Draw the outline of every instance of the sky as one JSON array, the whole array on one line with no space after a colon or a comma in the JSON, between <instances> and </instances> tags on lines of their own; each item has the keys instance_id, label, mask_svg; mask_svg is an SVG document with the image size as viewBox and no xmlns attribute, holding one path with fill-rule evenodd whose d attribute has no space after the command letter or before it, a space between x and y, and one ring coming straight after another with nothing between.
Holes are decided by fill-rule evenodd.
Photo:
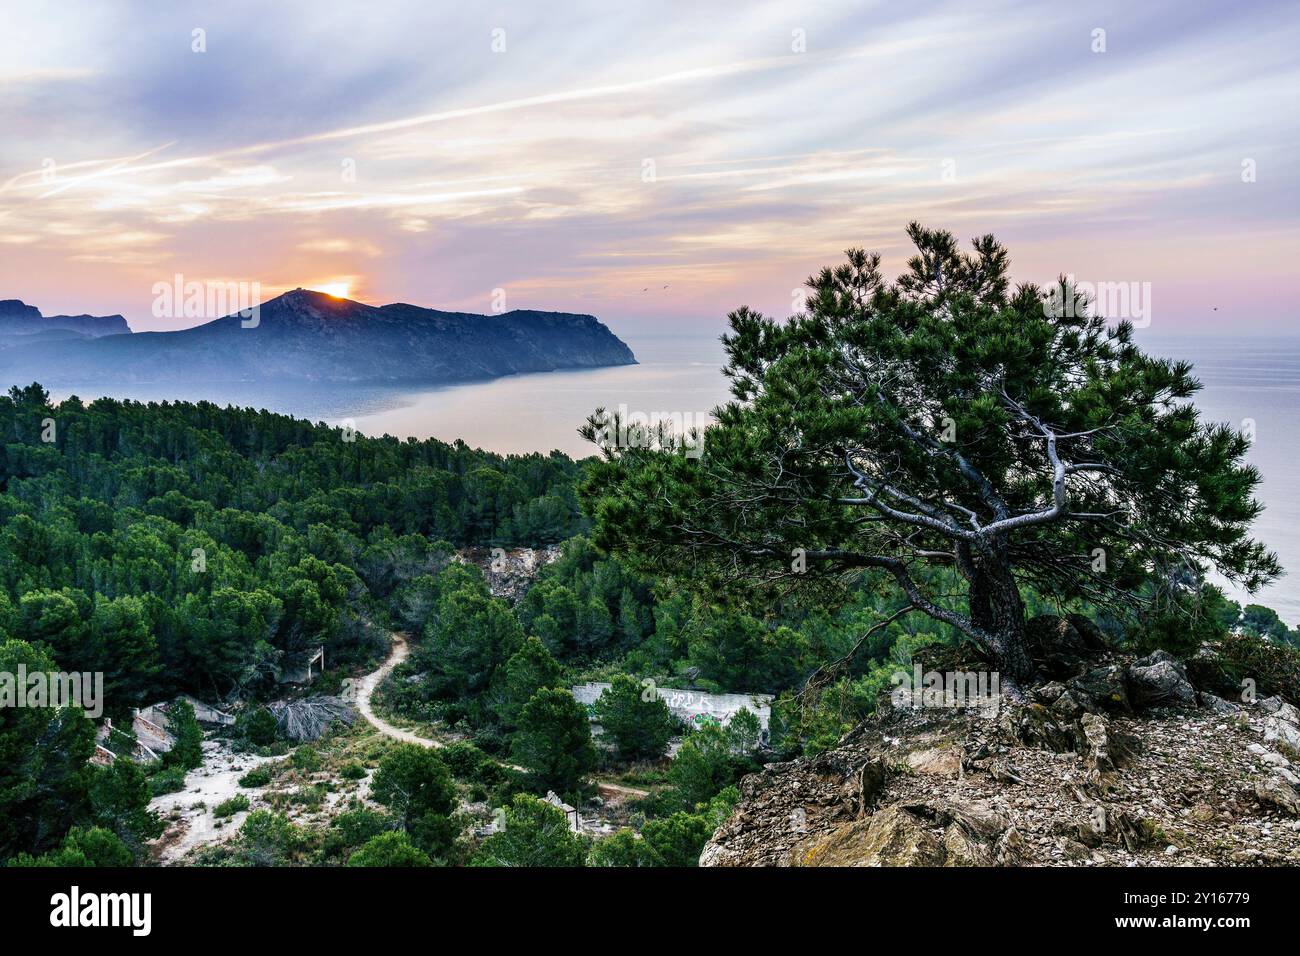
<instances>
[{"instance_id":1,"label":"sky","mask_svg":"<svg viewBox=\"0 0 1300 956\"><path fill-rule=\"evenodd\" d=\"M48 313L123 313L136 331L185 327L205 318L153 314L158 282L258 283L262 299L302 285L377 304L398 301L470 312L530 308L594 313L617 331L672 333L716 325L741 304L785 317L803 280L854 246L880 252L890 272L902 271L908 221L949 229L964 240L991 231L1009 247L1015 279L1044 283L1065 272L1084 282L1130 283L1144 292L1152 330L1254 335L1295 330L1300 279L1300 16L1294 3L799 3L532 3L336 2L1 2L0 37L0 298L20 298Z\"/></svg>"}]
</instances>

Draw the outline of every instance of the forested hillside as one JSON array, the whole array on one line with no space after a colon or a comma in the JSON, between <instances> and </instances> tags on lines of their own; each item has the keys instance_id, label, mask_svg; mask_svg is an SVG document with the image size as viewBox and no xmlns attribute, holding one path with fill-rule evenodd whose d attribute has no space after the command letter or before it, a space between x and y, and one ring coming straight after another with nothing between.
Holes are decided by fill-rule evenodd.
<instances>
[{"instance_id":1,"label":"forested hillside","mask_svg":"<svg viewBox=\"0 0 1300 956\"><path fill-rule=\"evenodd\" d=\"M185 404L66 400L55 407L36 385L0 397L0 639L6 640L3 668L104 672L106 714L112 718L181 692L235 706L252 719L239 731L248 746L264 746L255 705L282 693L276 678L303 650L326 646L329 688L385 654L390 628L411 633L416 651L384 693L385 708L470 736L477 746L461 751L457 779L500 802L553 788L579 799L598 761L618 767L663 755L674 727L660 708L645 714L636 685L608 703L607 724L625 729L612 755L592 752L586 714L558 688L573 680L618 677L680 681L702 689L780 693L852 647L863 625L889 610L870 580L852 593L846 609L717 606L680 586L639 576L588 543L576 488L583 466L559 455L502 457L443 443L370 438L257 410ZM124 759L109 768L90 766L94 727L79 714L28 710L0 733L4 752L24 756L6 765L0 859L24 852L75 858L83 841L114 835L138 858L160 823L144 811L151 794L177 788L187 766L172 759L146 770ZM664 816L665 837L686 827L687 844L654 857L691 862L727 804L695 814L752 768L757 731L745 723L740 743L716 729L689 740L644 813ZM456 547L538 547L562 542L562 552L514 606L490 594L478 570L451 561ZM845 688L822 716L774 728L778 748L824 747L875 703L870 693ZM952 638L940 629L912 633L900 625L880 634L853 672L877 687L890 648ZM421 850L443 858L450 852L443 826L439 837L417 836ZM529 767L528 777L486 770L488 756ZM603 852L639 855L646 847L621 840ZM113 858L120 844L109 840L98 859Z\"/></svg>"},{"instance_id":2,"label":"forested hillside","mask_svg":"<svg viewBox=\"0 0 1300 956\"><path fill-rule=\"evenodd\" d=\"M47 644L63 670L105 671L107 706L113 713L185 690L210 698L263 689L286 660L311 645L325 644L331 660L357 660L385 643L368 625L387 616L385 603L404 580L433 568L438 541L456 545L538 545L562 541L584 527L572 488L578 465L563 456L501 457L443 443L376 439L251 409L224 409L208 404L143 404L102 400L87 406L73 398L51 409L46 392L34 385L0 401L0 631Z\"/></svg>"},{"instance_id":3,"label":"forested hillside","mask_svg":"<svg viewBox=\"0 0 1300 956\"><path fill-rule=\"evenodd\" d=\"M327 827L302 827L267 809L254 810L237 834L199 862L385 864L434 861L488 865L690 865L739 797L734 785L764 759L824 753L875 709L893 674L929 645L961 643L957 629L927 616L897 616L907 601L874 569L809 591L715 592L681 571L653 571L600 549L587 535L595 471L560 454L503 457L441 442L371 438L262 411L201 404L66 400L55 407L39 385L0 397L0 670L103 672L107 717L186 692L240 712L233 743L264 760L287 755L263 703L285 692L277 679L307 651L324 645L329 670L314 692L331 693L385 656L392 629L409 633L413 651L375 698L385 713L459 741L436 756L409 745L368 753L369 793L387 809L381 814L355 801ZM147 809L152 796L180 790L201 758L193 716L180 721L187 743L148 769L122 758L107 767L91 764L95 727L74 710L0 710L0 860L62 864L139 862L164 823ZM1206 586L1190 618L1185 607L1128 617L1023 591L1027 615L1086 612L1116 645L1186 651L1231 631L1291 644L1296 638L1267 608L1241 608ZM661 701L642 692L644 681L698 690L776 694L769 739L760 750L757 723L740 719L687 733L670 764L661 760L681 728ZM555 828L558 811L536 799L552 789L578 804L591 799L597 775L639 793L627 828L594 842ZM456 561L456 549L558 546L559 554L513 602L492 594L479 568ZM289 779L281 800L322 802L326 785L310 778L323 749L303 745L270 770L247 774L240 787ZM509 830L476 842L455 809L468 803L506 808ZM964 607L954 569L917 570L946 607ZM590 715L564 688L582 680L613 681ZM399 795L426 783L440 795L417 812ZM331 771L342 782L366 778L367 768L350 756ZM341 733L325 748L370 747L358 734ZM596 747L587 723L593 715L606 730ZM221 813L249 808L242 795Z\"/></svg>"}]
</instances>

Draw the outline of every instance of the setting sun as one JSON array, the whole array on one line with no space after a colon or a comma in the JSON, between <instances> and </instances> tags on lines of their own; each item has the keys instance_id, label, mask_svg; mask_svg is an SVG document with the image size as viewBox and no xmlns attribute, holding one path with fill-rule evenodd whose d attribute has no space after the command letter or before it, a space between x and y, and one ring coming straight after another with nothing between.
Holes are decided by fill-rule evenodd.
<instances>
[{"instance_id":1,"label":"setting sun","mask_svg":"<svg viewBox=\"0 0 1300 956\"><path fill-rule=\"evenodd\" d=\"M337 298L347 298L350 291L350 283L346 281L338 281L328 283L318 284L310 288Z\"/></svg>"}]
</instances>

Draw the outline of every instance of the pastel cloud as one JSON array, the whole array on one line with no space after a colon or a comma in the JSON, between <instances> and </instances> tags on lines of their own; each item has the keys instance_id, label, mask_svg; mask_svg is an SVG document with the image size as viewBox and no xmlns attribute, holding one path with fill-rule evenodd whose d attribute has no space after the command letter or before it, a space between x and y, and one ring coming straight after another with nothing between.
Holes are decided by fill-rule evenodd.
<instances>
[{"instance_id":1,"label":"pastel cloud","mask_svg":"<svg viewBox=\"0 0 1300 956\"><path fill-rule=\"evenodd\" d=\"M437 11L422 3L167 5L154 11L71 0L6 10L0 56L0 297L20 296L50 311L123 312L138 329L169 326L149 316L150 288L159 279L235 277L272 289L347 277L361 297L486 311L495 288L507 288L510 306L583 310L619 324L717 320L741 302L782 314L802 279L852 244L874 248L901 264L903 224L914 218L967 235L995 231L1011 248L1017 277L1043 282L1063 270L1094 279L1152 281L1164 321L1188 327L1209 323L1208 300L1245 322L1283 325L1299 290L1291 263L1300 244L1294 98L1300 76L1300 30L1281 2L1215 9L1207 3L1106 4L1083 13L1047 3L1006 3L989 11L950 1L912 12L891 4L769 2L740 15L700 3L649 4L611 19L602 3L502 4L487 12ZM206 53L191 52L193 29L205 29ZM1106 30L1106 53L1092 52L1095 29ZM1242 183L1244 160L1254 161L1258 181ZM504 29L505 51L492 52L493 29Z\"/></svg>"}]
</instances>

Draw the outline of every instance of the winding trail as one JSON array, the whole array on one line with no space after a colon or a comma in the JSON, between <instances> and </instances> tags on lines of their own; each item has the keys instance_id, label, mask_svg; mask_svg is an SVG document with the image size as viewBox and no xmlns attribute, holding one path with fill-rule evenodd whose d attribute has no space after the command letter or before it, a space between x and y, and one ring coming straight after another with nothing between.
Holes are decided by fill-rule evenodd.
<instances>
[{"instance_id":1,"label":"winding trail","mask_svg":"<svg viewBox=\"0 0 1300 956\"><path fill-rule=\"evenodd\" d=\"M379 668L362 678L357 689L356 706L367 721L381 733L393 739L431 748L442 748L446 744L437 740L420 736L412 732L394 726L374 713L371 702L374 692L394 668L405 660L409 653L408 636L401 632L391 632L392 644L388 657ZM624 797L645 797L649 795L649 791L606 782L596 781L599 788ZM516 771L527 773L527 769L519 765L497 760L501 765Z\"/></svg>"},{"instance_id":2,"label":"winding trail","mask_svg":"<svg viewBox=\"0 0 1300 956\"><path fill-rule=\"evenodd\" d=\"M395 727L374 713L371 702L373 693L393 669L407 658L409 651L407 635L400 632L393 632L391 649L388 657L380 667L363 678L358 686L356 701L357 708L369 723L385 736L405 742L432 748L440 748L444 746L443 742L420 736L412 732Z\"/></svg>"}]
</instances>

